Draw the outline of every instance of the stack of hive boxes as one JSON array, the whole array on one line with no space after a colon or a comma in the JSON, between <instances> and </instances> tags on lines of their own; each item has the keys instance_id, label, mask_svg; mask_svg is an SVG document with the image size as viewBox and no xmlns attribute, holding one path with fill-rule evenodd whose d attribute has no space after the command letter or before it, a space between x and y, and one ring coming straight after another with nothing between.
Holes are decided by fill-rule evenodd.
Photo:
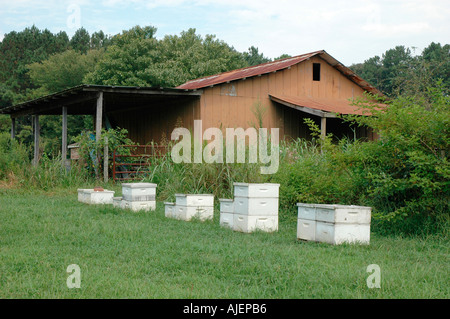
<instances>
[{"instance_id":1,"label":"stack of hive boxes","mask_svg":"<svg viewBox=\"0 0 450 319\"><path fill-rule=\"evenodd\" d=\"M213 219L214 211L214 195L210 194L175 194L176 199L176 203L170 202L165 202L165 216L169 218L173 218L182 220L189 221L193 218L197 218L203 221Z\"/></svg>"},{"instance_id":2,"label":"stack of hive boxes","mask_svg":"<svg viewBox=\"0 0 450 319\"><path fill-rule=\"evenodd\" d=\"M298 213L297 236L298 239L330 243L333 244L340 244L345 242L350 243L360 243L369 244L370 240L371 207L347 205L310 204L298 203Z\"/></svg>"},{"instance_id":3,"label":"stack of hive boxes","mask_svg":"<svg viewBox=\"0 0 450 319\"><path fill-rule=\"evenodd\" d=\"M220 224L223 226L230 227L236 231L250 233L256 230L271 232L278 230L278 210L279 184L265 183L234 183L234 201L221 199Z\"/></svg>"},{"instance_id":4,"label":"stack of hive boxes","mask_svg":"<svg viewBox=\"0 0 450 319\"><path fill-rule=\"evenodd\" d=\"M156 190L157 184L149 183L122 183L122 197L113 197L113 206L126 209L130 209L134 211L138 211L142 210L147 211L156 209Z\"/></svg>"}]
</instances>

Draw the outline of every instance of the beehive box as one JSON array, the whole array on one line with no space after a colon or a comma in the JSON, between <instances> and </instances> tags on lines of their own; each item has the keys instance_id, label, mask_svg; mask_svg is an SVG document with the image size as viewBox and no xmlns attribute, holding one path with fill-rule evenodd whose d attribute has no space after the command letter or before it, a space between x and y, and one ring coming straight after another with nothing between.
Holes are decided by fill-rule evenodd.
<instances>
[{"instance_id":1,"label":"beehive box","mask_svg":"<svg viewBox=\"0 0 450 319\"><path fill-rule=\"evenodd\" d=\"M220 215L219 222L220 226L229 228L233 229L234 209L234 203L233 199L219 199L220 205Z\"/></svg>"},{"instance_id":2,"label":"beehive box","mask_svg":"<svg viewBox=\"0 0 450 319\"><path fill-rule=\"evenodd\" d=\"M113 197L113 207L120 208L122 208L122 197Z\"/></svg>"},{"instance_id":3,"label":"beehive box","mask_svg":"<svg viewBox=\"0 0 450 319\"><path fill-rule=\"evenodd\" d=\"M220 217L219 222L220 226L229 228L233 229L234 227L234 214L232 213L220 212Z\"/></svg>"},{"instance_id":4,"label":"beehive box","mask_svg":"<svg viewBox=\"0 0 450 319\"><path fill-rule=\"evenodd\" d=\"M113 203L114 191L107 190L97 191L93 190L95 189L78 189L78 200L81 202L89 204L111 204Z\"/></svg>"},{"instance_id":5,"label":"beehive box","mask_svg":"<svg viewBox=\"0 0 450 319\"><path fill-rule=\"evenodd\" d=\"M257 197L253 198L245 197L235 197L234 202L234 212L238 214L253 216L278 216L278 198L273 198Z\"/></svg>"},{"instance_id":6,"label":"beehive box","mask_svg":"<svg viewBox=\"0 0 450 319\"><path fill-rule=\"evenodd\" d=\"M184 206L176 204L174 207L173 219L174 218L181 220L188 221L192 220L193 218L197 218L202 221L209 220L213 220L214 211L213 206Z\"/></svg>"},{"instance_id":7,"label":"beehive box","mask_svg":"<svg viewBox=\"0 0 450 319\"><path fill-rule=\"evenodd\" d=\"M307 204L302 203L298 203L298 212L297 239L309 240L329 243L334 244L340 244L345 242L352 243L359 243L368 244L370 240L371 207L348 205Z\"/></svg>"},{"instance_id":8,"label":"beehive box","mask_svg":"<svg viewBox=\"0 0 450 319\"><path fill-rule=\"evenodd\" d=\"M210 194L175 194L176 200L176 205L184 206L207 207L213 207L214 203L214 195Z\"/></svg>"},{"instance_id":9,"label":"beehive box","mask_svg":"<svg viewBox=\"0 0 450 319\"><path fill-rule=\"evenodd\" d=\"M278 230L278 216L253 216L237 214L234 214L233 219L233 230L246 233L250 233L259 230L269 232L273 232Z\"/></svg>"},{"instance_id":10,"label":"beehive box","mask_svg":"<svg viewBox=\"0 0 450 319\"><path fill-rule=\"evenodd\" d=\"M278 198L279 196L279 184L269 183L233 183L234 187L234 197L251 197Z\"/></svg>"},{"instance_id":11,"label":"beehive box","mask_svg":"<svg viewBox=\"0 0 450 319\"><path fill-rule=\"evenodd\" d=\"M370 224L363 224L329 223L316 221L315 240L321 242L329 243L338 245L344 243L352 243L369 244L370 240Z\"/></svg>"},{"instance_id":12,"label":"beehive box","mask_svg":"<svg viewBox=\"0 0 450 319\"><path fill-rule=\"evenodd\" d=\"M169 218L173 218L175 213L175 203L171 202L164 202L165 208L165 217Z\"/></svg>"},{"instance_id":13,"label":"beehive box","mask_svg":"<svg viewBox=\"0 0 450 319\"><path fill-rule=\"evenodd\" d=\"M146 211L155 210L156 208L156 201L130 201L122 199L122 203L121 207L124 209L129 209L136 212L139 211Z\"/></svg>"},{"instance_id":14,"label":"beehive box","mask_svg":"<svg viewBox=\"0 0 450 319\"><path fill-rule=\"evenodd\" d=\"M316 222L315 220L303 219L298 219L297 226L297 238L299 239L311 241L315 241L316 239L316 234L315 236L316 228Z\"/></svg>"},{"instance_id":15,"label":"beehive box","mask_svg":"<svg viewBox=\"0 0 450 319\"><path fill-rule=\"evenodd\" d=\"M122 183L122 194L123 200L134 202L135 201L155 201L156 195L156 190L157 184L151 183Z\"/></svg>"},{"instance_id":16,"label":"beehive box","mask_svg":"<svg viewBox=\"0 0 450 319\"><path fill-rule=\"evenodd\" d=\"M219 199L220 207L220 212L223 213L234 213L234 203L233 199Z\"/></svg>"}]
</instances>

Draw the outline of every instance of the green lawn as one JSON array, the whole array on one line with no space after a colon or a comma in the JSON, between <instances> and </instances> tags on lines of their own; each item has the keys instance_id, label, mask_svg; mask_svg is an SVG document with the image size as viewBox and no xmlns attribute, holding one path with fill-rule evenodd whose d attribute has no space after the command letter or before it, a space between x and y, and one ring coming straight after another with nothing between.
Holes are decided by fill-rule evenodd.
<instances>
[{"instance_id":1,"label":"green lawn","mask_svg":"<svg viewBox=\"0 0 450 319\"><path fill-rule=\"evenodd\" d=\"M205 222L186 222L164 218L164 205L159 201L156 212L140 213L116 209L112 205L102 206L86 205L77 201L76 190L28 193L15 190L0 190L0 298L391 298L450 298L449 243L448 238L436 237L424 239L382 237L373 232L370 245L343 245L337 246L296 240L295 206L292 212L280 212L279 232L246 234L219 227L219 213L216 208L214 221ZM70 264L78 264L81 270L81 289L69 289L65 283L69 274L65 271ZM370 273L365 271L369 264L378 264L381 270L381 288L368 289L366 281Z\"/></svg>"}]
</instances>

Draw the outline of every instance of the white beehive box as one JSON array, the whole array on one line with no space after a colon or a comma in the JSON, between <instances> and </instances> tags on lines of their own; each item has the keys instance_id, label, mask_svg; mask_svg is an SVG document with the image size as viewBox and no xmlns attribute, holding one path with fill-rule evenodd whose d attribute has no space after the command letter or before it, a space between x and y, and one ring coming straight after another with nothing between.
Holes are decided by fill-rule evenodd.
<instances>
[{"instance_id":1,"label":"white beehive box","mask_svg":"<svg viewBox=\"0 0 450 319\"><path fill-rule=\"evenodd\" d=\"M234 197L234 212L238 214L254 216L278 216L278 198L254 197L255 198L249 197Z\"/></svg>"},{"instance_id":2,"label":"white beehive box","mask_svg":"<svg viewBox=\"0 0 450 319\"><path fill-rule=\"evenodd\" d=\"M156 201L130 201L122 199L122 203L121 207L125 209L130 209L135 212L140 211L146 211L155 210L156 208Z\"/></svg>"},{"instance_id":3,"label":"white beehive box","mask_svg":"<svg viewBox=\"0 0 450 319\"><path fill-rule=\"evenodd\" d=\"M363 224L370 224L371 218L371 207L356 206L350 205L351 206L343 205L316 205L316 220L321 221L332 223L340 223Z\"/></svg>"},{"instance_id":4,"label":"white beehive box","mask_svg":"<svg viewBox=\"0 0 450 319\"><path fill-rule=\"evenodd\" d=\"M233 183L234 187L234 197L252 197L279 198L279 184L269 183Z\"/></svg>"},{"instance_id":5,"label":"white beehive box","mask_svg":"<svg viewBox=\"0 0 450 319\"><path fill-rule=\"evenodd\" d=\"M189 221L193 219L193 218L197 218L202 221L208 220L212 220L214 215L214 211L213 206L183 206L176 204L174 207L173 217L180 220Z\"/></svg>"},{"instance_id":6,"label":"white beehive box","mask_svg":"<svg viewBox=\"0 0 450 319\"><path fill-rule=\"evenodd\" d=\"M332 244L352 243L369 244L370 240L370 224L351 224L339 223L335 224L316 221L315 241L324 242Z\"/></svg>"},{"instance_id":7,"label":"white beehive box","mask_svg":"<svg viewBox=\"0 0 450 319\"><path fill-rule=\"evenodd\" d=\"M229 228L233 229L234 221L234 214L232 213L222 212L221 210L220 214L220 218L219 222L220 226Z\"/></svg>"},{"instance_id":8,"label":"white beehive box","mask_svg":"<svg viewBox=\"0 0 450 319\"><path fill-rule=\"evenodd\" d=\"M303 219L298 219L297 226L297 238L299 239L311 241L315 241L316 239L316 222L315 220Z\"/></svg>"},{"instance_id":9,"label":"white beehive box","mask_svg":"<svg viewBox=\"0 0 450 319\"><path fill-rule=\"evenodd\" d=\"M220 205L220 212L223 213L234 213L234 203L233 199L219 199Z\"/></svg>"},{"instance_id":10,"label":"white beehive box","mask_svg":"<svg viewBox=\"0 0 450 319\"><path fill-rule=\"evenodd\" d=\"M122 208L122 197L113 197L113 207L120 208Z\"/></svg>"},{"instance_id":11,"label":"white beehive box","mask_svg":"<svg viewBox=\"0 0 450 319\"><path fill-rule=\"evenodd\" d=\"M358 243L369 244L370 240L371 207L348 205L307 204L298 203L298 212L297 239L309 240L329 243L334 244L340 244L345 242L350 243Z\"/></svg>"},{"instance_id":12,"label":"white beehive box","mask_svg":"<svg viewBox=\"0 0 450 319\"><path fill-rule=\"evenodd\" d=\"M220 226L229 228L233 229L234 209L234 203L233 199L219 199L220 205L220 215L219 222Z\"/></svg>"},{"instance_id":13,"label":"white beehive box","mask_svg":"<svg viewBox=\"0 0 450 319\"><path fill-rule=\"evenodd\" d=\"M123 200L130 201L154 201L156 196L156 190L157 184L151 183L122 183L122 194Z\"/></svg>"},{"instance_id":14,"label":"white beehive box","mask_svg":"<svg viewBox=\"0 0 450 319\"><path fill-rule=\"evenodd\" d=\"M175 213L175 203L171 202L164 202L165 208L165 217L169 218L173 218Z\"/></svg>"},{"instance_id":15,"label":"white beehive box","mask_svg":"<svg viewBox=\"0 0 450 319\"><path fill-rule=\"evenodd\" d=\"M78 200L84 203L91 204L111 204L113 203L114 191L107 190L97 191L93 190L95 189L78 189Z\"/></svg>"},{"instance_id":16,"label":"white beehive box","mask_svg":"<svg viewBox=\"0 0 450 319\"><path fill-rule=\"evenodd\" d=\"M298 210L298 219L311 220L316 220L316 209L315 204L307 204L299 203L297 204Z\"/></svg>"},{"instance_id":17,"label":"white beehive box","mask_svg":"<svg viewBox=\"0 0 450 319\"><path fill-rule=\"evenodd\" d=\"M348 205L339 205L317 204L308 204L298 203L298 219L303 219L314 220L332 223L342 223L365 224L370 224L371 220L371 207Z\"/></svg>"},{"instance_id":18,"label":"white beehive box","mask_svg":"<svg viewBox=\"0 0 450 319\"><path fill-rule=\"evenodd\" d=\"M214 195L210 194L175 194L176 200L176 205L185 206L211 207L214 206Z\"/></svg>"},{"instance_id":19,"label":"white beehive box","mask_svg":"<svg viewBox=\"0 0 450 319\"><path fill-rule=\"evenodd\" d=\"M278 216L252 216L246 215L234 214L233 219L233 230L241 232L250 233L259 230L269 232L273 232L278 230Z\"/></svg>"},{"instance_id":20,"label":"white beehive box","mask_svg":"<svg viewBox=\"0 0 450 319\"><path fill-rule=\"evenodd\" d=\"M85 193L85 189L79 189L77 190L78 192L78 200L79 202L88 203L88 195L86 191Z\"/></svg>"}]
</instances>

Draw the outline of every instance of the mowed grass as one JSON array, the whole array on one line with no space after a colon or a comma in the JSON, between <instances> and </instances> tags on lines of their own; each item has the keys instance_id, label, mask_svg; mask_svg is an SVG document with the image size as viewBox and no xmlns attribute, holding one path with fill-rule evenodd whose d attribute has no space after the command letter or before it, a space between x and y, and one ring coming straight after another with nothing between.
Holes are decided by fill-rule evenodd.
<instances>
[{"instance_id":1,"label":"mowed grass","mask_svg":"<svg viewBox=\"0 0 450 319\"><path fill-rule=\"evenodd\" d=\"M382 237L372 233L370 245L342 245L336 246L320 243L297 241L295 208L290 212L280 212L279 232L274 233L238 233L219 226L219 213L216 207L214 220L206 222L195 221L187 222L164 218L164 204L159 201L156 212L138 213L106 206L89 205L78 202L76 191L61 190L46 193L11 190L0 190L0 298L258 298L450 298L449 243L448 238L436 237L423 239ZM65 271L70 264L79 264L81 271L81 289L68 289L66 282L70 274ZM378 264L381 271L381 288L368 288L367 279L370 274L366 270L369 264Z\"/></svg>"}]
</instances>

